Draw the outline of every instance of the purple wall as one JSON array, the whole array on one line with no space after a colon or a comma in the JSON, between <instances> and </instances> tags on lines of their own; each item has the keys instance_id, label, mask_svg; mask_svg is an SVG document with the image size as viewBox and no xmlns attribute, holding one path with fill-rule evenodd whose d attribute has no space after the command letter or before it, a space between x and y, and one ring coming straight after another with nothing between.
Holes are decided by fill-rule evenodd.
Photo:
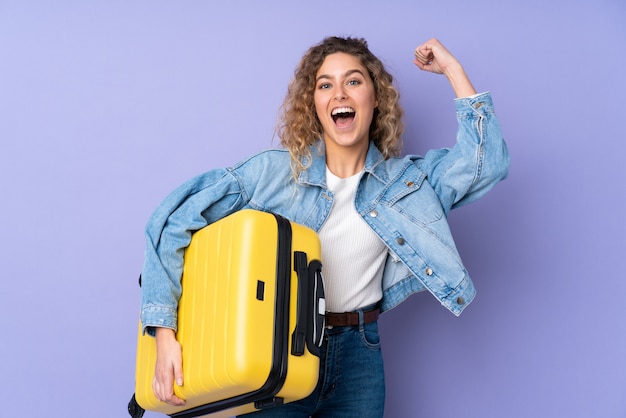
<instances>
[{"instance_id":1,"label":"purple wall","mask_svg":"<svg viewBox=\"0 0 626 418\"><path fill-rule=\"evenodd\" d=\"M461 252L479 291L476 301L457 319L427 294L416 295L381 319L388 389L387 417L626 418L626 319L621 307L626 295L625 184L626 130L619 103L625 96L626 3L620 0L502 2L489 0L418 2L288 2L128 1L7 1L0 2L0 181L1 192L0 391L4 396L0 417L123 417L133 385L135 339L139 294L136 278L142 264L144 222L156 205L178 183L206 169L228 165L271 145L276 112L298 59L308 46L331 34L363 36L395 74L407 113L406 151L415 153L452 144L455 127L452 93L444 78L420 72L411 64L413 48L431 36L437 36L460 58L479 90L491 90L512 155L510 178L479 202L452 213L450 219Z\"/></svg>"}]
</instances>

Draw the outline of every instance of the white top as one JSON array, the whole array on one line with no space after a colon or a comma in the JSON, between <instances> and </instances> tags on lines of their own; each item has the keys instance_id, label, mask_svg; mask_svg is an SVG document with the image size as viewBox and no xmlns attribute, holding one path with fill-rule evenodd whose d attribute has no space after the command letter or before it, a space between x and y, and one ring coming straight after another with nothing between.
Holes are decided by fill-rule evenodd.
<instances>
[{"instance_id":1,"label":"white top","mask_svg":"<svg viewBox=\"0 0 626 418\"><path fill-rule=\"evenodd\" d=\"M327 184L334 197L333 205L329 215L319 232L322 248L322 271L324 278L326 305L328 311L337 313L354 311L358 309L378 302L382 297L382 275L388 250L382 241L365 222L356 211L354 204L357 187L363 173L359 173L351 177L342 179L336 176L327 168L326 172Z\"/></svg>"}]
</instances>

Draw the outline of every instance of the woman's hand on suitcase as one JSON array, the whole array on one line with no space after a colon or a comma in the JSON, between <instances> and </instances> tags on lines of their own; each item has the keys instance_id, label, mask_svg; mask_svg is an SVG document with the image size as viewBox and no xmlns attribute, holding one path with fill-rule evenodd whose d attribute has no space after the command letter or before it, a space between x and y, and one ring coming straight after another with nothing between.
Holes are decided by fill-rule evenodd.
<instances>
[{"instance_id":1,"label":"woman's hand on suitcase","mask_svg":"<svg viewBox=\"0 0 626 418\"><path fill-rule=\"evenodd\" d=\"M174 394L174 382L179 386L183 386L182 357L182 351L180 343L176 340L174 331L167 328L156 328L156 335L157 356L155 370L155 376L153 382L153 390L157 399L174 406L182 406L186 402Z\"/></svg>"}]
</instances>

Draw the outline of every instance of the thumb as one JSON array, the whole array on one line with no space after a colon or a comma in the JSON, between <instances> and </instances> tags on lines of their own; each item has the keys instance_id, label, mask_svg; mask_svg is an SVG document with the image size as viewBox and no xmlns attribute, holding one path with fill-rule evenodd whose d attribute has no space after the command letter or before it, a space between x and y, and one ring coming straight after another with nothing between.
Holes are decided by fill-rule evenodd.
<instances>
[{"instance_id":1,"label":"thumb","mask_svg":"<svg viewBox=\"0 0 626 418\"><path fill-rule=\"evenodd\" d=\"M174 366L174 375L175 381L178 386L182 386L184 382L183 375L182 367L181 367L180 363L179 363Z\"/></svg>"}]
</instances>

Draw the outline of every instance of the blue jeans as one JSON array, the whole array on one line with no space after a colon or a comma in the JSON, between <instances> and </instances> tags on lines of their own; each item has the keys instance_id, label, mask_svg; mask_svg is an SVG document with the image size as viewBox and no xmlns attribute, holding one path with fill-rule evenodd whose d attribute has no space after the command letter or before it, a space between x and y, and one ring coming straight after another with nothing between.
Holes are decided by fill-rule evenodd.
<instances>
[{"instance_id":1,"label":"blue jeans","mask_svg":"<svg viewBox=\"0 0 626 418\"><path fill-rule=\"evenodd\" d=\"M357 326L327 328L321 354L320 375L317 386L311 395L302 400L244 415L248 417L260 418L264 417L285 418L329 417L338 418L382 418L384 409L385 387L382 355L377 322Z\"/></svg>"}]
</instances>

